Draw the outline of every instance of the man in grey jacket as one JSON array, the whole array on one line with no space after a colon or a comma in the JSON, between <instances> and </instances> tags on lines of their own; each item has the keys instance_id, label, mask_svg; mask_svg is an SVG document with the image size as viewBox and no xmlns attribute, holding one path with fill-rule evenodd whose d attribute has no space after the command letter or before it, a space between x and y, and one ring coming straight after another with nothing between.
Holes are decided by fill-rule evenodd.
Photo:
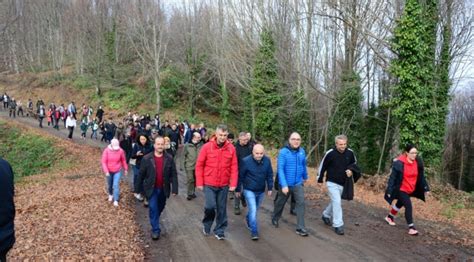
<instances>
[{"instance_id":1,"label":"man in grey jacket","mask_svg":"<svg viewBox=\"0 0 474 262\"><path fill-rule=\"evenodd\" d=\"M197 158L202 145L200 132L194 132L192 136L192 140L188 143L185 144L184 149L184 164L187 177L187 200L191 200L196 198L195 191L195 167Z\"/></svg>"}]
</instances>

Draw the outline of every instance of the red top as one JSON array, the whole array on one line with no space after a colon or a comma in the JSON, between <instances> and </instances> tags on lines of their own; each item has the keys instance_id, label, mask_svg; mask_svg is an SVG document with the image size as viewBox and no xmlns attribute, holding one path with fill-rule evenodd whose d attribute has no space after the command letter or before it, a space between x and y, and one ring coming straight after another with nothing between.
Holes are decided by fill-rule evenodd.
<instances>
[{"instance_id":1,"label":"red top","mask_svg":"<svg viewBox=\"0 0 474 262\"><path fill-rule=\"evenodd\" d=\"M402 184L401 183L400 191L402 191L408 194L414 193L416 185L418 176L418 170L417 161L415 160L411 163L409 163L406 155L401 155L398 159L404 163L404 168Z\"/></svg>"},{"instance_id":2,"label":"red top","mask_svg":"<svg viewBox=\"0 0 474 262\"><path fill-rule=\"evenodd\" d=\"M232 187L236 187L238 180L238 165L235 147L231 143L226 140L223 146L219 147L215 139L210 139L212 140L203 145L197 159L195 172L196 176L196 186L201 186L205 185L219 187L229 186Z\"/></svg>"},{"instance_id":3,"label":"red top","mask_svg":"<svg viewBox=\"0 0 474 262\"><path fill-rule=\"evenodd\" d=\"M155 164L156 177L155 184L155 188L163 189L163 164L164 156L158 157L155 154L154 158Z\"/></svg>"}]
</instances>

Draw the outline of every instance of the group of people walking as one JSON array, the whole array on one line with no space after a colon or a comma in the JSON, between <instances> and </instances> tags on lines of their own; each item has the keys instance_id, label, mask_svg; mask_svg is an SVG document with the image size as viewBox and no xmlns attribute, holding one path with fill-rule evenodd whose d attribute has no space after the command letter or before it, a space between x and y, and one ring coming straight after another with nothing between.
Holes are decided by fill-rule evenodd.
<instances>
[{"instance_id":1,"label":"group of people walking","mask_svg":"<svg viewBox=\"0 0 474 262\"><path fill-rule=\"evenodd\" d=\"M227 199L233 199L235 215L241 215L241 205L248 208L245 220L252 240L259 240L258 211L265 197L274 195L273 206L270 222L277 229L287 200L291 199L290 213L296 216L296 234L304 237L309 235L305 222L305 182L309 179L305 150L301 146L301 136L296 132L291 133L285 146L279 150L275 175L269 157L265 155L265 146L251 138L250 133L240 132L235 143L226 125L218 125L211 138L203 123L196 125L183 121L170 124L167 120L162 124L157 114L152 120L149 115L140 116L129 112L117 126L111 121L103 120L104 110L99 106L94 119L92 106L81 105L81 123L97 125L97 129L103 130L103 141L108 143L102 154L102 169L106 177L108 200L118 208L120 199L120 178L127 174L131 163L135 197L148 206L152 240L158 240L161 234L160 218L169 197L178 195L178 174L176 153L179 145L183 144L182 165L186 174L187 190L186 199L190 201L196 198L196 189L202 192L204 197L204 212L202 220L202 231L205 237L213 234L219 241L226 238L225 232L228 225L227 212ZM362 174L354 152L348 146L348 138L344 135L338 135L332 148L324 154L317 172L317 183L326 183L329 202L321 214L322 223L333 228L335 234L344 235L343 210L341 204L343 199L352 200L354 192L353 187ZM424 166L416 145L408 144L394 161L384 197L391 207L384 221L391 226L396 225L395 219L401 208L405 207L405 215L409 235L419 234L414 224L411 196L424 200L430 190L424 175ZM69 138L71 138L78 112L73 102L67 107L50 104L48 112L60 112L55 116L45 113L44 102L40 99L36 104L40 127L42 127L42 116L48 116L48 123L57 129L62 115L66 116L65 126L70 128ZM0 242L9 244L0 246L0 262L14 243L13 217L14 207L7 205L0 209ZM0 200L12 201L13 172L7 162L0 160L1 182ZM4 109L11 109L15 100L4 94L2 98ZM13 118L18 113L9 111ZM33 106L30 98L28 108Z\"/></svg>"},{"instance_id":2,"label":"group of people walking","mask_svg":"<svg viewBox=\"0 0 474 262\"><path fill-rule=\"evenodd\" d=\"M187 201L196 198L196 189L203 192L204 200L204 212L202 220L202 231L205 236L213 235L220 240L226 239L225 231L228 225L227 212L227 200L232 192L234 207L234 214L240 215L240 205L244 198L247 209L246 224L252 240L259 240L258 211L265 196L272 197L275 183L274 208L271 217L271 224L277 229L286 203L290 197L293 202L291 211L296 217L296 234L304 237L309 235L305 222L305 193L304 184L309 178L306 163L306 152L301 146L301 136L296 132L290 134L287 144L279 151L275 176L273 171L270 158L265 155L265 149L263 145L251 139L245 131L240 133L234 145L226 125L219 125L208 142L203 141L200 132L193 131L190 142L185 144L183 149L184 167L187 178ZM152 239L156 240L160 238L160 217L165 207L167 199L178 194L177 164L173 155L166 151L165 138L159 135L153 139L153 147L144 136L134 147L132 158L136 159L134 170L134 185L136 198L148 200ZM362 176L354 152L348 148L348 138L344 135L335 136L335 146L326 152L320 164L317 177L317 183L326 182L327 190L330 201L320 216L324 224L332 227L336 234L344 235L343 210L341 205L342 199L352 200L354 194L353 185ZM389 204L397 200L384 220L390 225L395 225L395 217L400 208L405 207L405 215L409 229L408 234L414 235L418 234L413 223L411 201L409 197L413 196L424 200L424 194L430 191L423 174L423 163L417 156L417 148L410 144L394 162L385 197ZM113 158L116 163L123 163L122 169L126 170L125 155L120 158ZM116 202L115 191L109 190L109 200ZM113 144L119 143L113 139L110 148L104 149L104 155L109 154ZM103 169L110 174L119 169ZM116 189L109 178L109 189Z\"/></svg>"}]
</instances>

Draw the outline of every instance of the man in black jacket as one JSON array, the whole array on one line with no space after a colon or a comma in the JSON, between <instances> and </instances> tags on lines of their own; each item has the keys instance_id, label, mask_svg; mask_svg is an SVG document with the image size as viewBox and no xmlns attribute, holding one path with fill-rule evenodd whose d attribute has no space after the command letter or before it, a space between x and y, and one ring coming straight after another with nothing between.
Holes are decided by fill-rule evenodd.
<instances>
[{"instance_id":1,"label":"man in black jacket","mask_svg":"<svg viewBox=\"0 0 474 262\"><path fill-rule=\"evenodd\" d=\"M250 155L252 155L253 145L249 145L249 139L246 132L241 132L239 135L238 140L235 144L235 146L237 157L239 169L240 170L244 158ZM240 210L240 202L242 202L243 207L247 207L247 204L244 197L236 196L235 196L232 193L230 198L235 197L234 201L234 214L236 215L240 215L241 211Z\"/></svg>"},{"instance_id":2,"label":"man in black jacket","mask_svg":"<svg viewBox=\"0 0 474 262\"><path fill-rule=\"evenodd\" d=\"M1 158L0 159L0 262L6 261L6 256L8 252L13 246L15 242L14 221L15 214L14 197L14 178L12 169L9 163Z\"/></svg>"},{"instance_id":3,"label":"man in black jacket","mask_svg":"<svg viewBox=\"0 0 474 262\"><path fill-rule=\"evenodd\" d=\"M161 232L159 222L160 216L166 204L166 198L169 198L171 192L174 196L178 194L178 183L176 166L172 156L164 152L164 138L160 136L155 139L154 147L154 151L144 156L142 160L137 184L134 189L137 193L143 184L143 187L145 195L149 202L149 216L152 229L152 240L159 240Z\"/></svg>"},{"instance_id":4,"label":"man in black jacket","mask_svg":"<svg viewBox=\"0 0 474 262\"><path fill-rule=\"evenodd\" d=\"M331 200L329 204L325 209L323 213L322 219L326 225L331 225L331 216L332 218L332 225L337 235L344 235L343 223L343 214L341 204L341 197L346 179L349 179L357 169L355 155L351 149L347 148L347 137L344 135L339 135L335 137L335 147L326 152L321 162L318 174L318 184L323 182L324 173L326 173L326 183L328 190L328 194Z\"/></svg>"}]
</instances>

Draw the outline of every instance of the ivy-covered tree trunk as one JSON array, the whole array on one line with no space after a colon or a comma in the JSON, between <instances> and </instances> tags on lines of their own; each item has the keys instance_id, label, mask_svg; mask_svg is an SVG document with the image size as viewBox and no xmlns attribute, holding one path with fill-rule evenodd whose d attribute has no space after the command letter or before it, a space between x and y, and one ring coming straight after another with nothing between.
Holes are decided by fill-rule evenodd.
<instances>
[{"instance_id":1,"label":"ivy-covered tree trunk","mask_svg":"<svg viewBox=\"0 0 474 262\"><path fill-rule=\"evenodd\" d=\"M394 113L400 132L400 144L414 143L422 154L427 165L439 169L441 160L445 127L446 110L441 109L447 106L447 92L437 90L435 62L437 15L437 0L424 0L422 5L416 0L407 0L404 12L395 29L392 44L393 49L398 57L392 61L391 71L398 81L394 88L395 99L393 101Z\"/></svg>"},{"instance_id":2,"label":"ivy-covered tree trunk","mask_svg":"<svg viewBox=\"0 0 474 262\"><path fill-rule=\"evenodd\" d=\"M278 75L278 69L275 57L275 43L271 33L268 29L264 29L261 34L260 46L257 53L251 86L251 102L253 106L254 122L252 130L255 130L255 135L266 141L278 146L281 139L283 128L283 124L280 112L282 101L280 86L281 84Z\"/></svg>"},{"instance_id":3,"label":"ivy-covered tree trunk","mask_svg":"<svg viewBox=\"0 0 474 262\"><path fill-rule=\"evenodd\" d=\"M334 137L341 134L348 136L350 147L357 152L360 152L362 138L361 134L361 130L363 126L362 105L363 98L360 86L360 78L355 72L351 71L349 72L345 72L342 77L342 87L336 96L335 104L332 110L331 117L329 124L328 141L329 145L334 145Z\"/></svg>"}]
</instances>

